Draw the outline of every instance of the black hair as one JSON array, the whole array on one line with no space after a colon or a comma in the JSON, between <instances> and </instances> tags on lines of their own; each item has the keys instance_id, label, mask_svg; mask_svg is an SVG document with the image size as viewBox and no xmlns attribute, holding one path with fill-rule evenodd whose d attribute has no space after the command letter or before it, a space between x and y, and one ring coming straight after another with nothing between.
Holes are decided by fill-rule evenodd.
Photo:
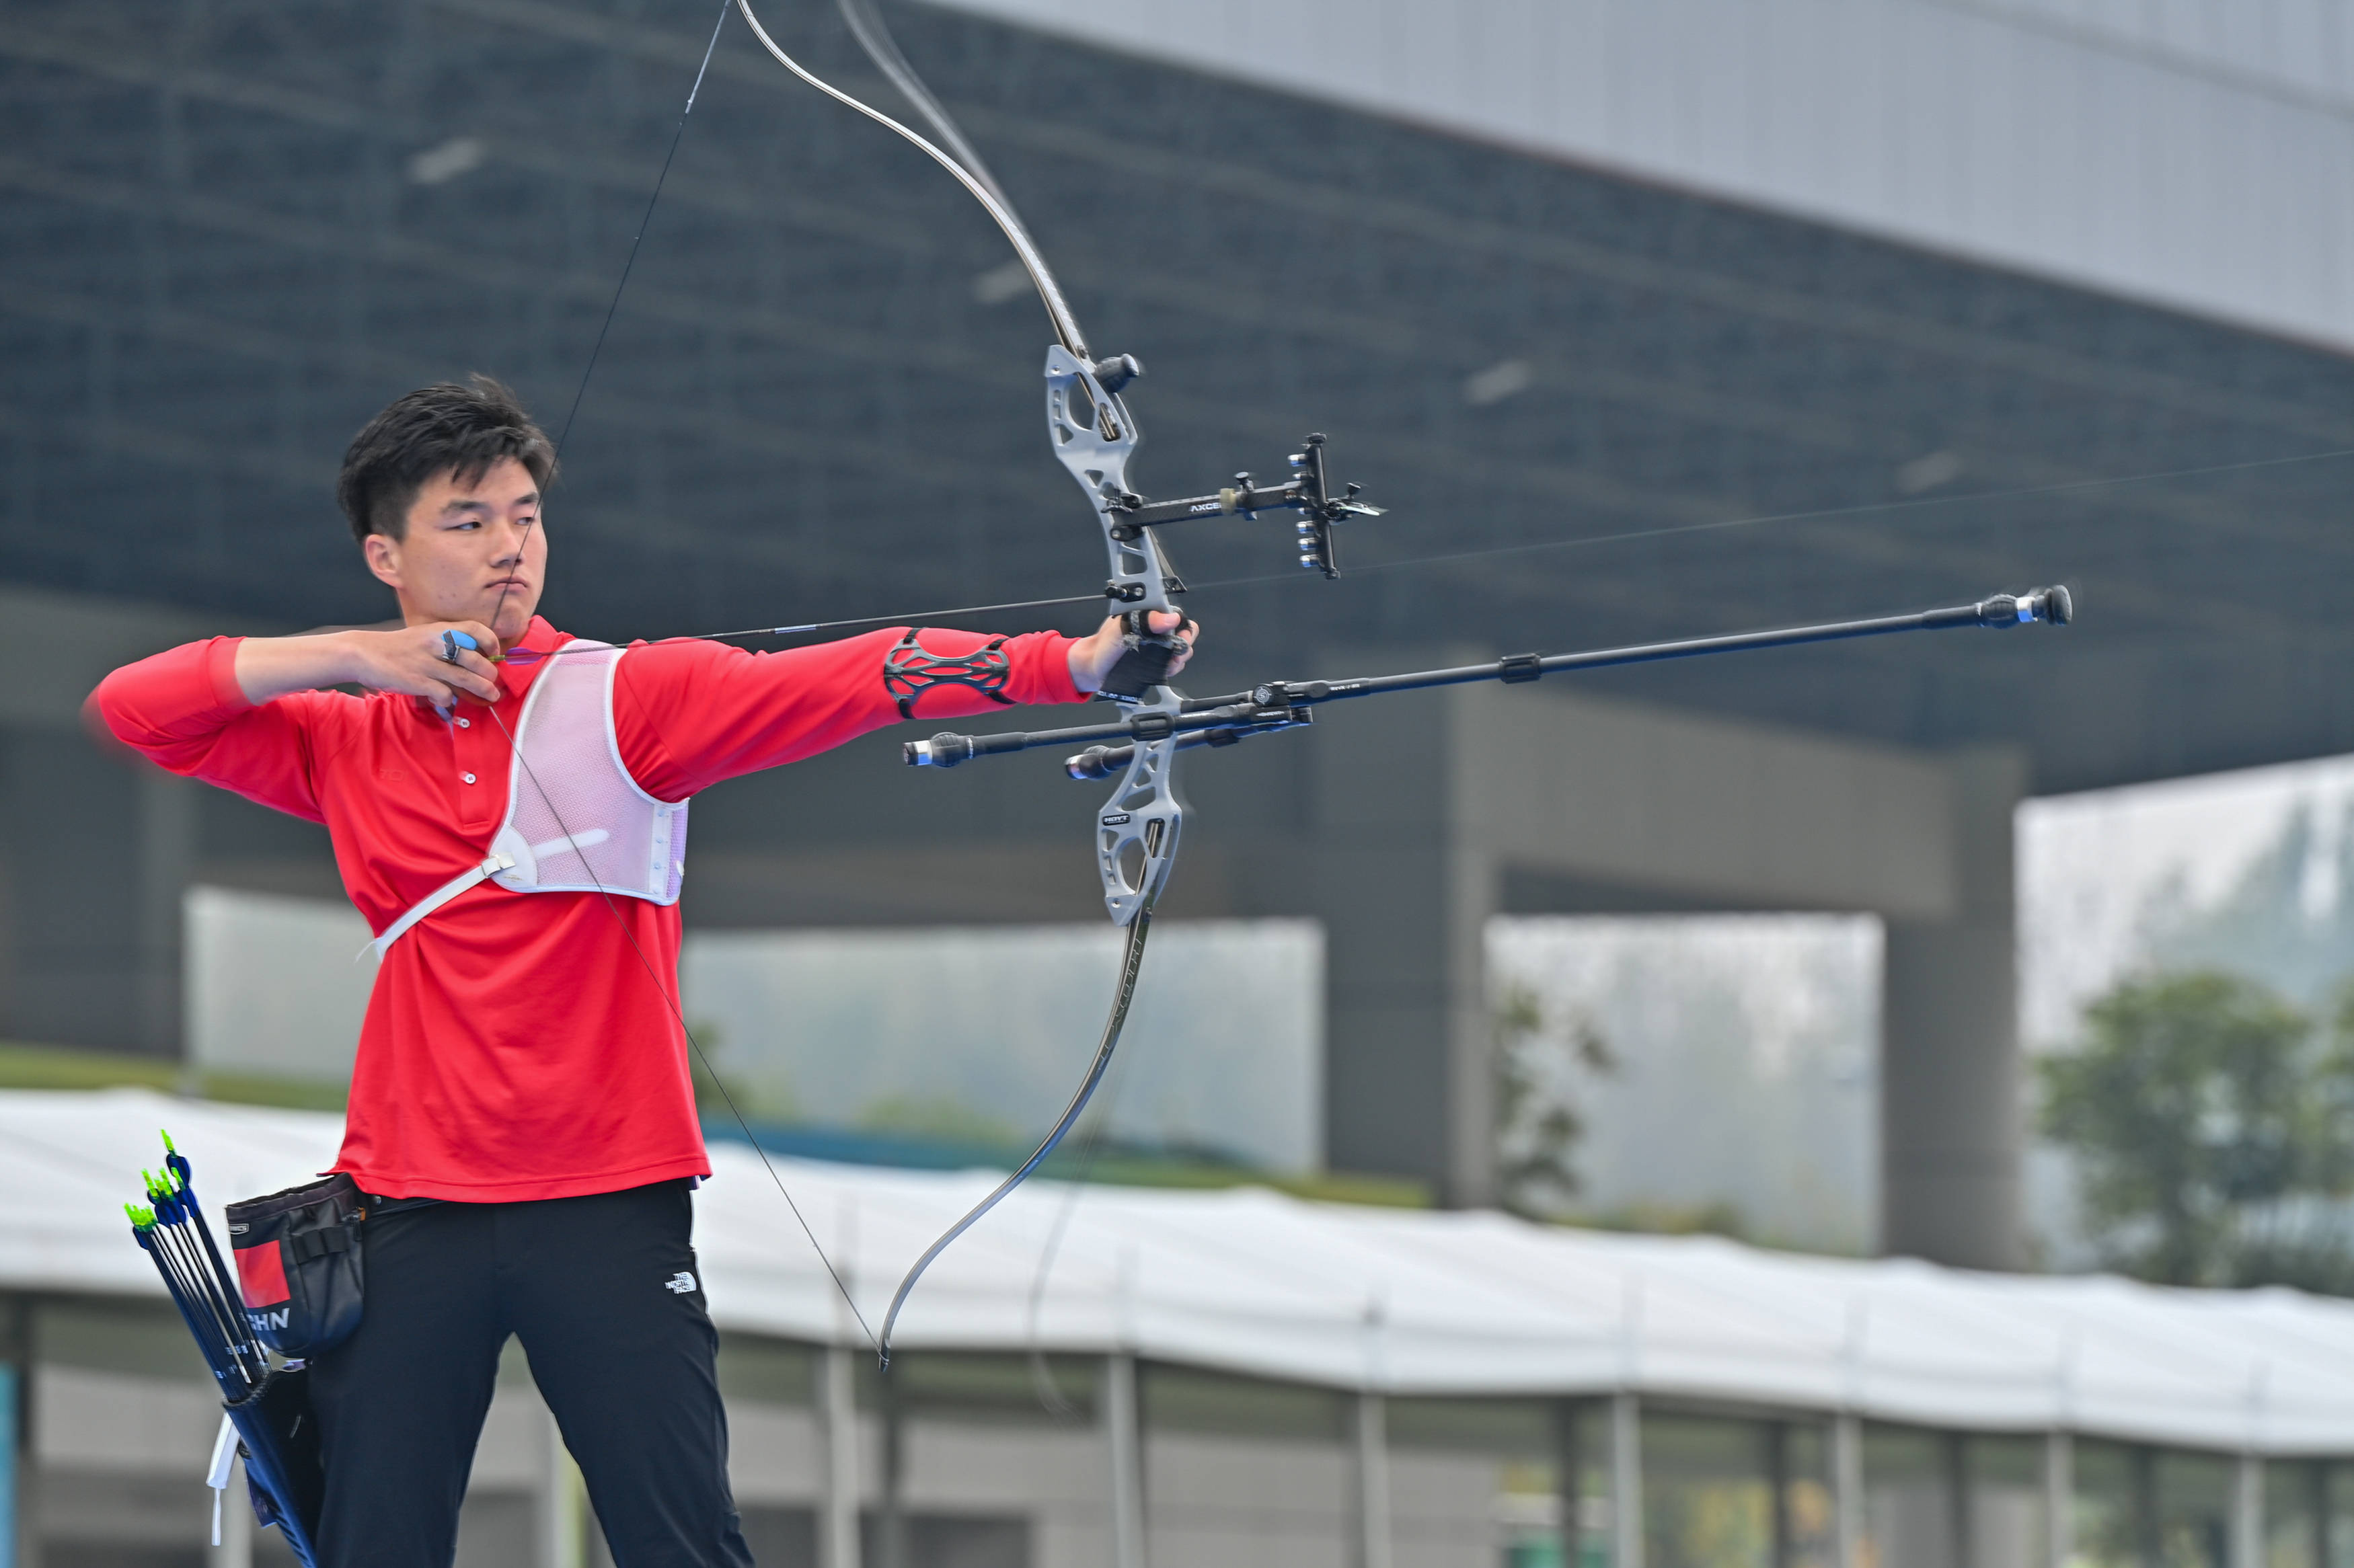
<instances>
[{"instance_id":1,"label":"black hair","mask_svg":"<svg viewBox=\"0 0 2354 1568\"><path fill-rule=\"evenodd\" d=\"M510 388L494 379L476 373L465 386L443 382L415 390L394 401L360 429L345 454L336 497L358 541L377 533L398 540L403 536L408 509L423 484L440 473L454 471L461 484L472 484L497 461L511 458L524 464L544 491L557 470L555 448Z\"/></svg>"}]
</instances>

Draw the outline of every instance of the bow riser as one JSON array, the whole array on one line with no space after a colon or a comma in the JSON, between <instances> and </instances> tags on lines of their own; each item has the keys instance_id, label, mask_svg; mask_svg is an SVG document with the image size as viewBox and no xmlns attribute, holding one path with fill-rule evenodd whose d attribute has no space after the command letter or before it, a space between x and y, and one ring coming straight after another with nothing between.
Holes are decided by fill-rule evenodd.
<instances>
[{"instance_id":1,"label":"bow riser","mask_svg":"<svg viewBox=\"0 0 2354 1568\"><path fill-rule=\"evenodd\" d=\"M1096 370L1057 344L1048 349L1044 366L1048 429L1055 455L1077 482L1095 511L1108 551L1107 599L1135 616L1172 609L1170 591L1179 585L1152 531L1124 526L1130 492L1126 469L1140 441L1140 430L1124 403ZM1173 862L1185 809L1173 782L1174 735L1139 745L1119 787L1099 814L1096 851L1108 913L1116 926L1126 928L1160 896ZM1108 678L1105 690L1131 715L1160 714L1172 718L1182 711L1182 696L1157 678L1173 645L1131 631L1129 652L1121 661L1131 679Z\"/></svg>"},{"instance_id":2,"label":"bow riser","mask_svg":"<svg viewBox=\"0 0 2354 1568\"><path fill-rule=\"evenodd\" d=\"M1100 812L1095 849L1108 912L1115 926L1125 928L1159 899L1174 861L1185 810L1174 779L1174 761L1180 736L1173 732L1137 745L1119 787ZM1166 685L1154 687L1148 699L1130 707L1132 715L1159 714L1172 719L1182 712L1182 695Z\"/></svg>"},{"instance_id":3,"label":"bow riser","mask_svg":"<svg viewBox=\"0 0 2354 1568\"><path fill-rule=\"evenodd\" d=\"M1128 611L1165 611L1173 609L1169 596L1173 576L1153 534L1119 527L1126 518L1118 511L1129 493L1126 470L1140 439L1136 424L1117 393L1107 387L1095 370L1059 344L1048 348L1044 367L1048 429L1054 452L1089 499L1108 549L1108 573L1105 594L1114 606Z\"/></svg>"}]
</instances>

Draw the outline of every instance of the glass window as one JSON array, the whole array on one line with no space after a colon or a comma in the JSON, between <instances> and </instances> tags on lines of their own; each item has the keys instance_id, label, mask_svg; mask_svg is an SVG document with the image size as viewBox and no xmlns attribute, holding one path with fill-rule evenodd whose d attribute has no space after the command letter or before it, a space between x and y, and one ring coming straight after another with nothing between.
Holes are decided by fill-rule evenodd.
<instances>
[{"instance_id":1,"label":"glass window","mask_svg":"<svg viewBox=\"0 0 2354 1568\"><path fill-rule=\"evenodd\" d=\"M2073 1445L2073 1552L2071 1568L2144 1568L2144 1543L2150 1532L2145 1509L2148 1451L2105 1441L2077 1439Z\"/></svg>"},{"instance_id":2,"label":"glass window","mask_svg":"<svg viewBox=\"0 0 2354 1568\"><path fill-rule=\"evenodd\" d=\"M2317 1520L2322 1531L2322 1539L2317 1550L2317 1559L2327 1568L2354 1568L2354 1465L2336 1459L2319 1467Z\"/></svg>"},{"instance_id":3,"label":"glass window","mask_svg":"<svg viewBox=\"0 0 2354 1568\"><path fill-rule=\"evenodd\" d=\"M1338 1393L1164 1366L1140 1367L1149 1561L1328 1563L1345 1561L1354 1534L1353 1400ZM1090 1476L1100 1473L1100 1459L1090 1459Z\"/></svg>"},{"instance_id":4,"label":"glass window","mask_svg":"<svg viewBox=\"0 0 2354 1568\"><path fill-rule=\"evenodd\" d=\"M2229 1568L2233 1493L2236 1488L2237 1459L2217 1455L2157 1449L2150 1456L2151 1510L2156 1520L2160 1568Z\"/></svg>"},{"instance_id":5,"label":"glass window","mask_svg":"<svg viewBox=\"0 0 2354 1568\"><path fill-rule=\"evenodd\" d=\"M1577 1405L1570 1402L1500 1399L1393 1398L1385 1403L1393 1540L1397 1559L1423 1565L1459 1564L1470 1568L1562 1568L1562 1446L1575 1437L1562 1424L1574 1421Z\"/></svg>"},{"instance_id":6,"label":"glass window","mask_svg":"<svg viewBox=\"0 0 2354 1568\"><path fill-rule=\"evenodd\" d=\"M1653 1568L1829 1568L1832 1562L1833 1512L1827 1481L1825 1430L1819 1423L1722 1417L1647 1409L1642 1422L1647 1563Z\"/></svg>"},{"instance_id":7,"label":"glass window","mask_svg":"<svg viewBox=\"0 0 2354 1568\"><path fill-rule=\"evenodd\" d=\"M1830 1432L1828 1423L1791 1423L1783 1427L1787 1553L1786 1568L1837 1568L1836 1513L1831 1488Z\"/></svg>"},{"instance_id":8,"label":"glass window","mask_svg":"<svg viewBox=\"0 0 2354 1568\"><path fill-rule=\"evenodd\" d=\"M1647 1563L1653 1568L1772 1568L1773 1510L1759 1424L1646 1410L1642 1421L1642 1462Z\"/></svg>"},{"instance_id":9,"label":"glass window","mask_svg":"<svg viewBox=\"0 0 2354 1568\"><path fill-rule=\"evenodd\" d=\"M1962 1568L1966 1522L1957 1507L1965 1453L1959 1436L1870 1422L1863 1432L1865 1568Z\"/></svg>"},{"instance_id":10,"label":"glass window","mask_svg":"<svg viewBox=\"0 0 2354 1568\"><path fill-rule=\"evenodd\" d=\"M1606 1398L1575 1402L1569 1417L1570 1450L1562 1457L1572 1476L1565 1492L1567 1516L1564 1521L1573 1549L1564 1554L1574 1568L1610 1568L1612 1538L1611 1402Z\"/></svg>"},{"instance_id":11,"label":"glass window","mask_svg":"<svg viewBox=\"0 0 2354 1568\"><path fill-rule=\"evenodd\" d=\"M2354 1568L2354 1467L2344 1461L2317 1458L2279 1458L2268 1460L2264 1467L2264 1568Z\"/></svg>"},{"instance_id":12,"label":"glass window","mask_svg":"<svg viewBox=\"0 0 2354 1568\"><path fill-rule=\"evenodd\" d=\"M858 1398L862 1407L885 1411L895 1399L901 1414L912 1419L1012 1426L1091 1426L1100 1358L1054 1355L1015 1356L917 1351L894 1353L888 1385L870 1355L857 1358Z\"/></svg>"},{"instance_id":13,"label":"glass window","mask_svg":"<svg viewBox=\"0 0 2354 1568\"><path fill-rule=\"evenodd\" d=\"M2042 1568L2046 1536L2044 1490L2045 1444L2040 1436L1973 1436L1963 1439L1968 1489L1967 1552L1969 1568Z\"/></svg>"},{"instance_id":14,"label":"glass window","mask_svg":"<svg viewBox=\"0 0 2354 1568\"><path fill-rule=\"evenodd\" d=\"M2322 1552L2323 1540L2317 1537L2316 1526L2327 1507L2328 1466L2321 1461L2276 1459L2266 1462L2264 1482L2264 1568L2331 1568Z\"/></svg>"}]
</instances>

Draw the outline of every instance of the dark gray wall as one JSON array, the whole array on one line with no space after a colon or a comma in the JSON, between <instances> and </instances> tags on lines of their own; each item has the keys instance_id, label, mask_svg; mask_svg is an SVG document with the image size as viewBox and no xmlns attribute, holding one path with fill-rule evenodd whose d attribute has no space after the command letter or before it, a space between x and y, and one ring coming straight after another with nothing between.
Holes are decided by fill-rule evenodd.
<instances>
[{"instance_id":1,"label":"dark gray wall","mask_svg":"<svg viewBox=\"0 0 2354 1568\"><path fill-rule=\"evenodd\" d=\"M1205 524L1178 548L1195 579L1281 578L1196 595L1218 633L1204 684L1301 672L1323 645L1555 647L1945 600L2061 577L2081 588L2085 620L2064 645L1847 649L1598 677L1597 689L1924 746L2022 741L2047 791L2314 754L2354 747L2354 702L2340 681L2343 462L2291 465L2004 500L1967 493L2354 448L2354 367L2340 356L907 5L891 8L909 48L961 112L1058 260L1098 344L1142 355L1143 482L1182 494L1246 465L1266 473L1310 426L1394 515L1355 529L1341 585L1296 581L1274 525ZM328 485L342 440L383 399L425 377L495 370L561 425L711 21L703 5L439 0L249 6L156 0L10 0L0 32L0 577L309 623L382 614L332 511ZM972 285L1007 258L981 212L905 145L792 82L729 28L566 453L553 612L580 631L626 636L1087 591L1101 579L1086 515L1041 447L1036 373L1045 331L1026 296L984 305ZM787 38L863 90L827 5L779 7ZM1464 377L1507 358L1532 367L1528 390L1475 407ZM479 166L422 184L414 159L460 137L480 142ZM1940 451L1960 466L1909 511L1839 512L1901 499ZM1825 511L1752 528L1675 533L1734 517Z\"/></svg>"}]
</instances>

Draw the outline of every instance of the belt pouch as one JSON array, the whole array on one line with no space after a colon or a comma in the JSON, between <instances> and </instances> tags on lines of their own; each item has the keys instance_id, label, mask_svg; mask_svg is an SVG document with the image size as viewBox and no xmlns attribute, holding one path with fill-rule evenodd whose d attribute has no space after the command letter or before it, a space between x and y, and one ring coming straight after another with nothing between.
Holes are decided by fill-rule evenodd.
<instances>
[{"instance_id":1,"label":"belt pouch","mask_svg":"<svg viewBox=\"0 0 2354 1568\"><path fill-rule=\"evenodd\" d=\"M229 1205L227 1216L246 1316L258 1340L285 1358L308 1361L333 1349L357 1329L362 1317L364 1281L361 1231L368 1202L348 1175L335 1174L308 1184Z\"/></svg>"}]
</instances>

